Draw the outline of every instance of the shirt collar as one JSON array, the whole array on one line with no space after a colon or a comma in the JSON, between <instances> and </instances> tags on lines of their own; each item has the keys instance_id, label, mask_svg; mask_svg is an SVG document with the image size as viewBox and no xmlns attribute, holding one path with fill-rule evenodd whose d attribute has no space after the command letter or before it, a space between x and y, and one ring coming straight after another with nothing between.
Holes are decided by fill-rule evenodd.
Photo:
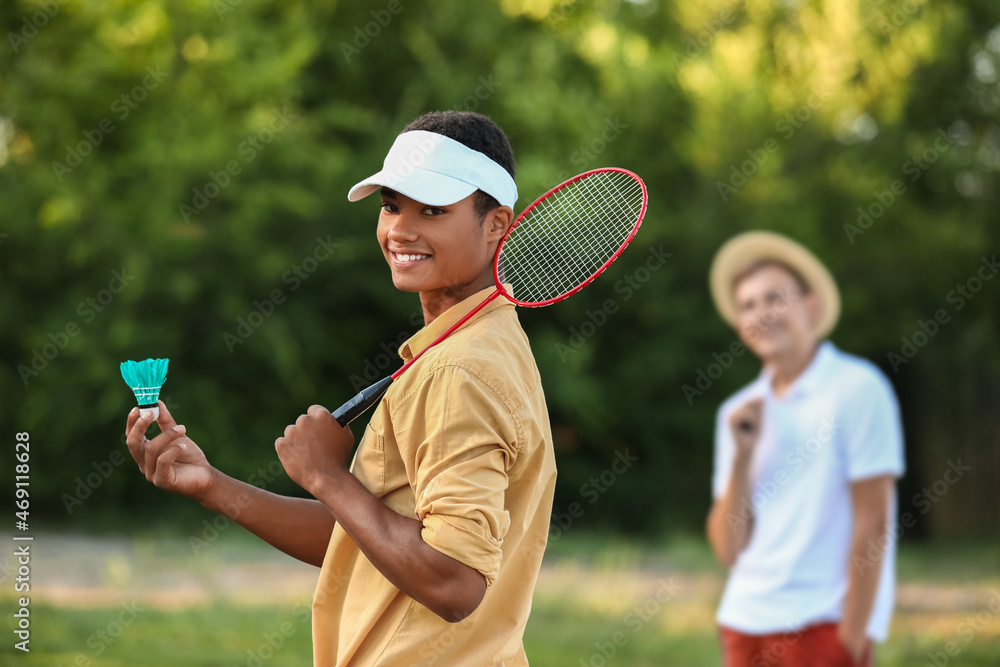
<instances>
[{"instance_id":1,"label":"shirt collar","mask_svg":"<svg viewBox=\"0 0 1000 667\"><path fill-rule=\"evenodd\" d=\"M787 398L800 392L807 393L822 388L830 366L838 351L836 347L829 341L823 341L818 347L817 351L809 365L793 383L783 397ZM766 395L774 395L771 381L772 373L769 369L763 369L758 379L759 386L755 389Z\"/></svg>"},{"instance_id":2,"label":"shirt collar","mask_svg":"<svg viewBox=\"0 0 1000 667\"><path fill-rule=\"evenodd\" d=\"M496 290L496 286L491 286L470 296L449 308L428 325L421 329L400 346L398 352L405 363L421 352L449 328L464 317ZM498 296L457 330L463 329L487 313L499 308L508 306L513 308L513 303L502 296ZM510 285L505 284L504 288L508 294L512 294Z\"/></svg>"}]
</instances>

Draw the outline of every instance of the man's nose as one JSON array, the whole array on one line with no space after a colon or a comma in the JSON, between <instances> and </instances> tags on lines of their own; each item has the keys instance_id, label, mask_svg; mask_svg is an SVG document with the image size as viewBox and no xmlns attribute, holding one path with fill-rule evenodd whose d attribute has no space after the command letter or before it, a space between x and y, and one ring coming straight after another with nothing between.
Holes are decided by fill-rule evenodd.
<instances>
[{"instance_id":1,"label":"man's nose","mask_svg":"<svg viewBox=\"0 0 1000 667\"><path fill-rule=\"evenodd\" d=\"M414 219L416 214L405 211L401 211L394 218L388 232L389 239L403 241L410 241L415 240L418 236L417 226Z\"/></svg>"}]
</instances>

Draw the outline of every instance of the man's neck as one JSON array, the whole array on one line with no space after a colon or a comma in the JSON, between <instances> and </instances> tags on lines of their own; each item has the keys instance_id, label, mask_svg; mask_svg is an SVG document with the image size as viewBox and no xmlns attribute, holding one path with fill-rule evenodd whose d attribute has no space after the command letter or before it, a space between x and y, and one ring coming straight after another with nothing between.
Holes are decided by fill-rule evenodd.
<instances>
[{"instance_id":1,"label":"man's neck","mask_svg":"<svg viewBox=\"0 0 1000 667\"><path fill-rule=\"evenodd\" d=\"M471 296L495 284L491 273L487 278L481 277L478 281L462 286L450 286L426 292L419 293L424 319L424 326L430 325L437 317L450 308Z\"/></svg>"},{"instance_id":2,"label":"man's neck","mask_svg":"<svg viewBox=\"0 0 1000 667\"><path fill-rule=\"evenodd\" d=\"M819 348L820 343L816 342L802 349L791 350L785 354L766 360L765 364L771 371L771 385L775 396L779 398L783 397L791 386L811 364Z\"/></svg>"}]
</instances>

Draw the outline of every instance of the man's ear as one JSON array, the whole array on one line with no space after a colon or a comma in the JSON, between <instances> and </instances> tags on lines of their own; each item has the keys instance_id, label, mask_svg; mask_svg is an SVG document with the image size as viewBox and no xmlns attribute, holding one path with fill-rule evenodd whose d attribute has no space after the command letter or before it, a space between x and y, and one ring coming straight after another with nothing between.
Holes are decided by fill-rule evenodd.
<instances>
[{"instance_id":1,"label":"man's ear","mask_svg":"<svg viewBox=\"0 0 1000 667\"><path fill-rule=\"evenodd\" d=\"M502 239L510 227L514 218L512 209L507 206L500 206L493 209L488 213L484 222L484 230L491 241L498 241Z\"/></svg>"}]
</instances>

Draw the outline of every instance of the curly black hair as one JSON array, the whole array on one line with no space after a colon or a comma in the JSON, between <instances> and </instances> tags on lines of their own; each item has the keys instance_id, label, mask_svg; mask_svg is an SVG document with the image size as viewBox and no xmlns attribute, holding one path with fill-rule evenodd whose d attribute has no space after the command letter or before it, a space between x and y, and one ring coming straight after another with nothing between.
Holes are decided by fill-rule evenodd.
<instances>
[{"instance_id":1,"label":"curly black hair","mask_svg":"<svg viewBox=\"0 0 1000 667\"><path fill-rule=\"evenodd\" d=\"M469 111L436 111L423 114L408 124L401 132L420 130L432 132L446 136L484 154L501 166L514 178L515 174L513 150L504 131L488 116ZM475 212L482 222L487 213L500 205L496 198L478 189L474 199Z\"/></svg>"}]
</instances>

